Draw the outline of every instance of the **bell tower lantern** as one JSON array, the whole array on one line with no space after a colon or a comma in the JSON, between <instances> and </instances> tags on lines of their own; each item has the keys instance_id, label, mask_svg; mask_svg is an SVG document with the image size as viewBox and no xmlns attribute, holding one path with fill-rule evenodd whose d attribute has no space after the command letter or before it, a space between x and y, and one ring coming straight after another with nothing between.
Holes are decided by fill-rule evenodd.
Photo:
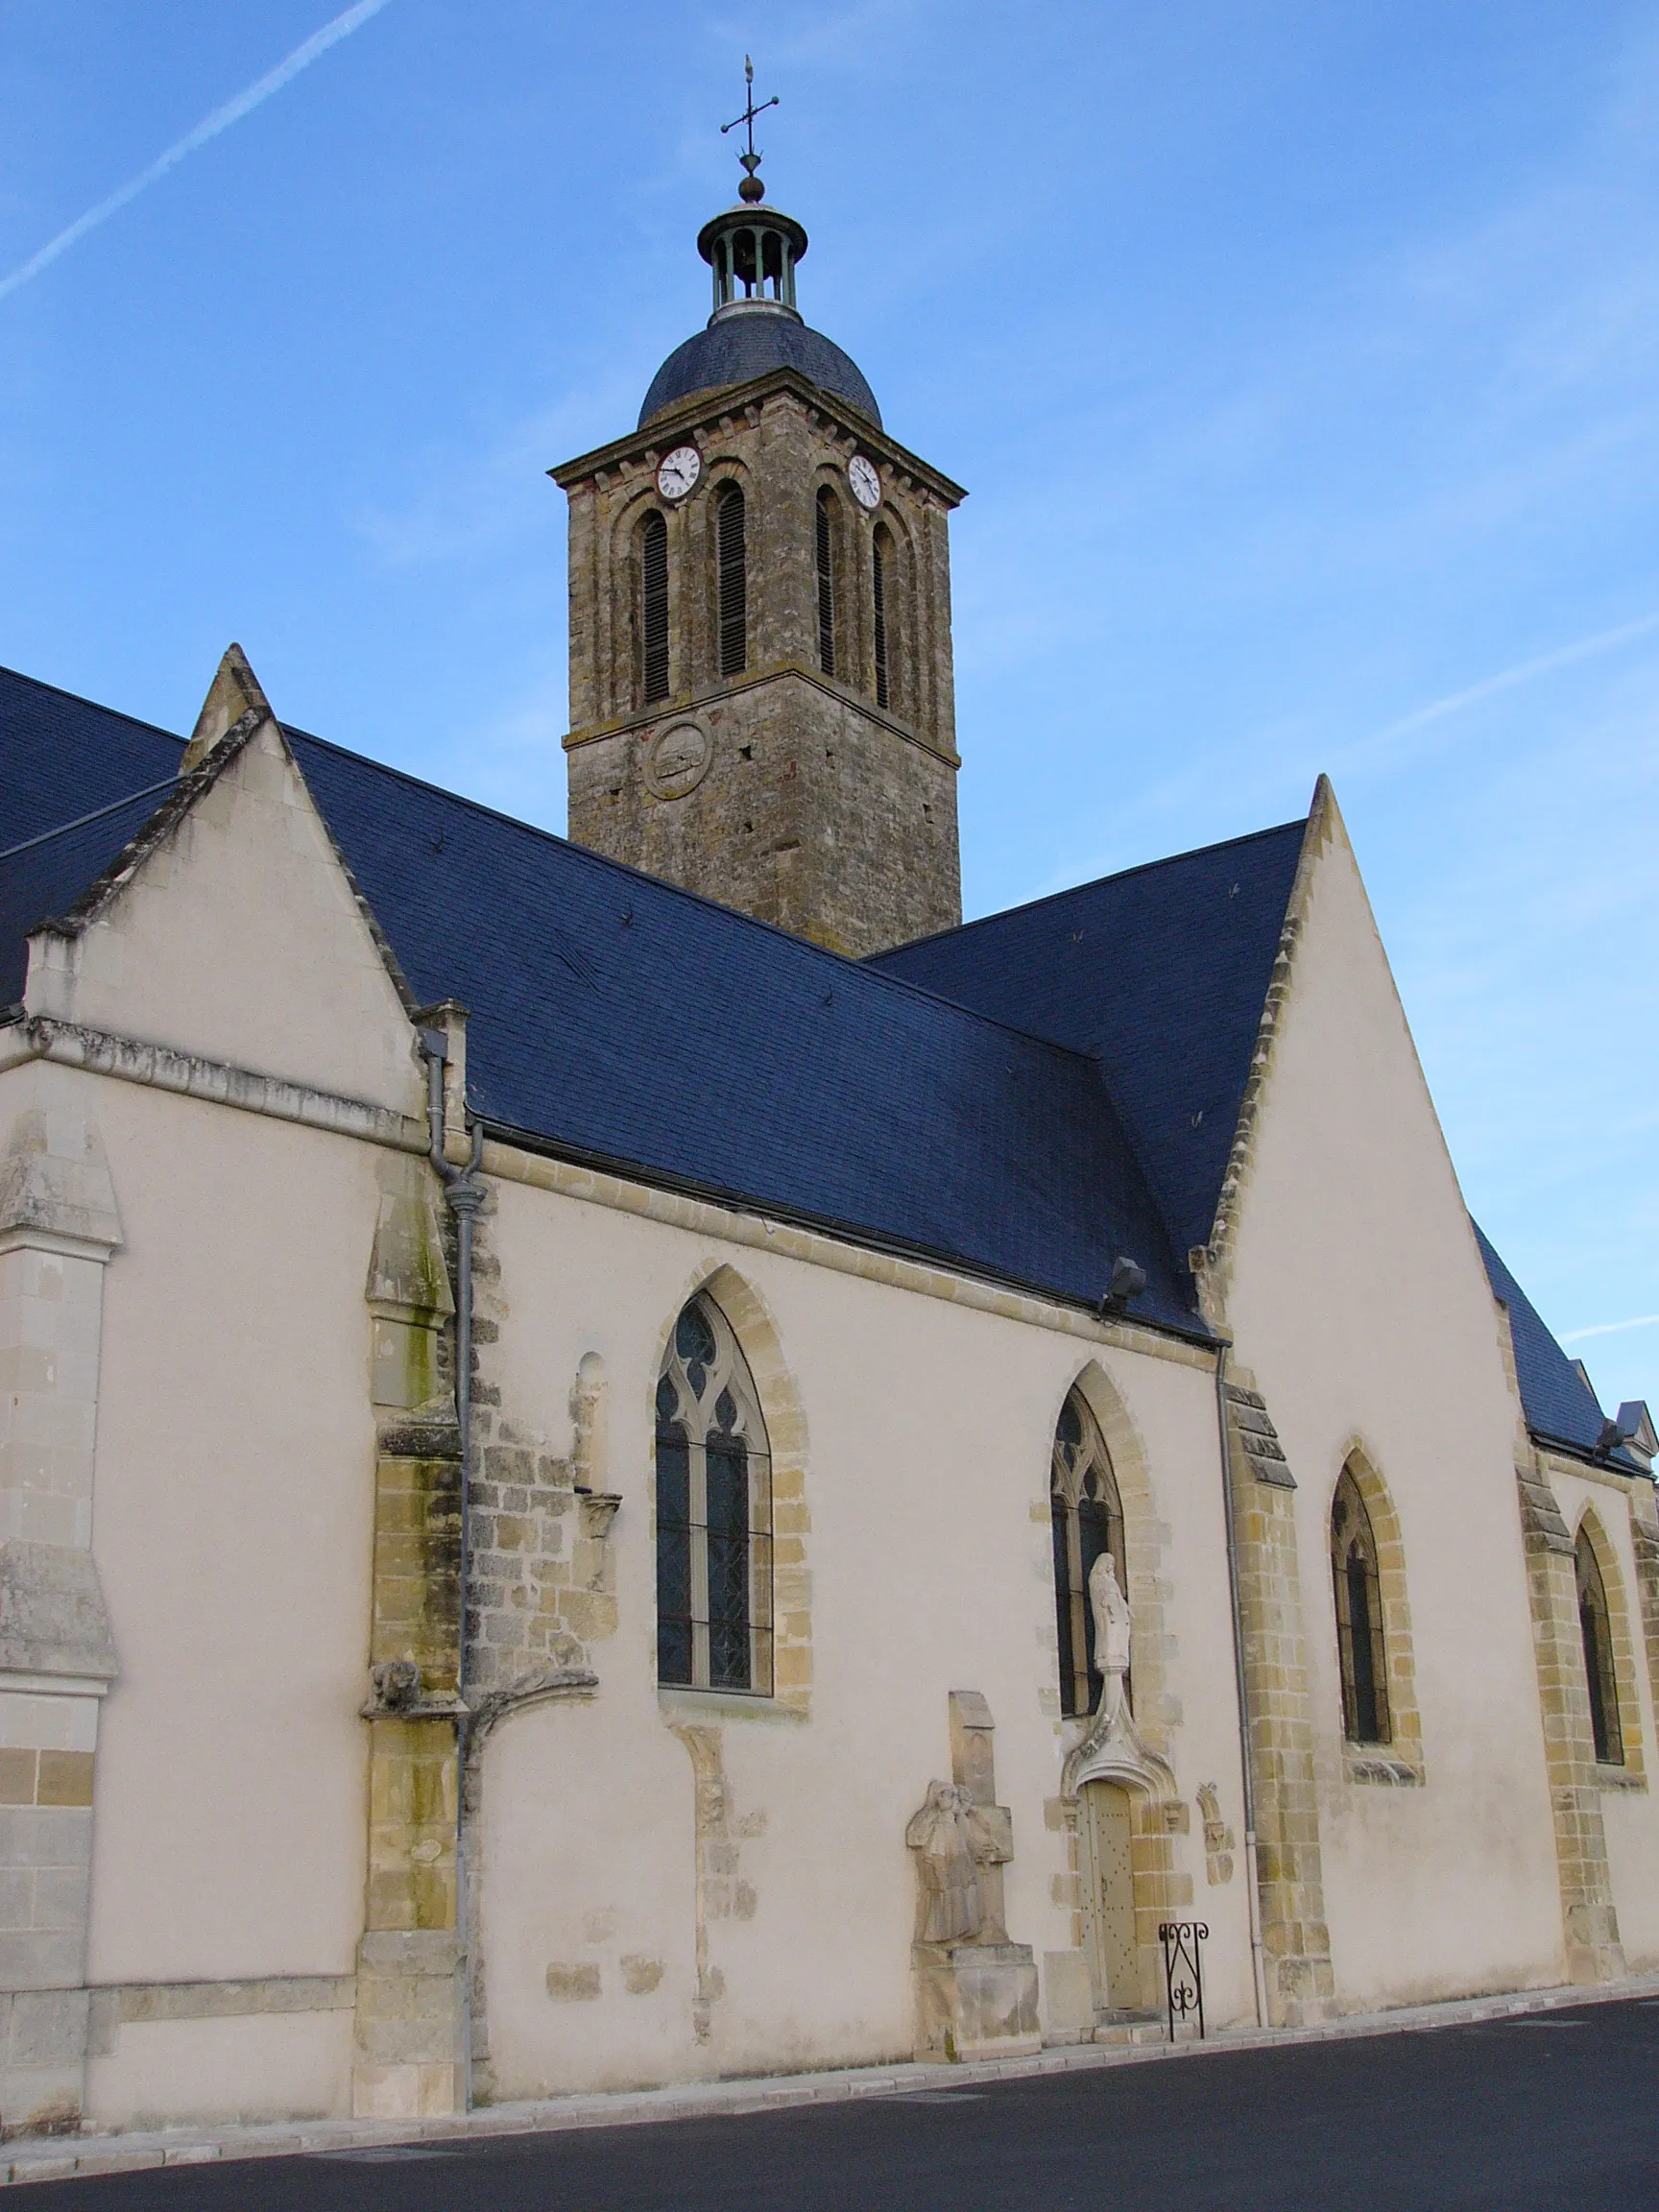
<instances>
[{"instance_id":1,"label":"bell tower lantern","mask_svg":"<svg viewBox=\"0 0 1659 2212\"><path fill-rule=\"evenodd\" d=\"M797 220L764 204L750 90L739 202L705 224L696 242L712 278L708 325L669 355L651 383L634 432L549 471L568 495L570 627L569 836L575 841L842 951L860 956L960 922L948 525L963 490L889 437L866 379L842 349L803 322L795 295L808 234Z\"/></svg>"}]
</instances>

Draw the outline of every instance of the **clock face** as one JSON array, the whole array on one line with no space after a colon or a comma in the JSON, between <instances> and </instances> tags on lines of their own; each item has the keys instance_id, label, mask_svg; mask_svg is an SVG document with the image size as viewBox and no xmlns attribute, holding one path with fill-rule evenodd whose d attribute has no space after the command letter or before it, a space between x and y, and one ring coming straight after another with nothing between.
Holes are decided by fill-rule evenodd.
<instances>
[{"instance_id":1,"label":"clock face","mask_svg":"<svg viewBox=\"0 0 1659 2212\"><path fill-rule=\"evenodd\" d=\"M850 463L848 471L851 487L856 498L865 509L873 511L881 503L881 482L874 466L864 455L855 455Z\"/></svg>"},{"instance_id":2,"label":"clock face","mask_svg":"<svg viewBox=\"0 0 1659 2212\"><path fill-rule=\"evenodd\" d=\"M657 472L657 487L665 498L680 499L689 493L697 481L701 471L701 457L695 446L684 445L674 449L661 460Z\"/></svg>"}]
</instances>

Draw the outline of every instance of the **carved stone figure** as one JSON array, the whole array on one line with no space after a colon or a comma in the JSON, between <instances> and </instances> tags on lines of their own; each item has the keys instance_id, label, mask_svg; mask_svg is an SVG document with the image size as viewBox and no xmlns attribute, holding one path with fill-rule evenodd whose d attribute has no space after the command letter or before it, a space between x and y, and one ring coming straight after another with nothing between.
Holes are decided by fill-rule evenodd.
<instances>
[{"instance_id":1,"label":"carved stone figure","mask_svg":"<svg viewBox=\"0 0 1659 2212\"><path fill-rule=\"evenodd\" d=\"M1092 1568L1089 1578L1089 1593L1094 1626L1094 1663L1104 1681L1097 1712L1111 1718L1121 1708L1124 1696L1124 1680L1131 1663L1132 1619L1129 1604L1118 1582L1115 1561L1109 1552L1102 1552Z\"/></svg>"},{"instance_id":2,"label":"carved stone figure","mask_svg":"<svg viewBox=\"0 0 1659 2212\"><path fill-rule=\"evenodd\" d=\"M979 1864L996 1851L996 1838L966 1789L951 1783L931 1782L925 1804L907 1822L905 1843L915 1853L920 1889L917 1941L949 1945L973 1940L986 1925Z\"/></svg>"}]
</instances>

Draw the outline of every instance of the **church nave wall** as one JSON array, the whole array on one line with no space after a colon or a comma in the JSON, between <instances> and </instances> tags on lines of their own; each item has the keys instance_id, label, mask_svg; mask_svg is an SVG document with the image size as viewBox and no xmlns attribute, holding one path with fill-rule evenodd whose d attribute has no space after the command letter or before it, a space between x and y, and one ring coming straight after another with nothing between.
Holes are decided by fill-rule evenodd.
<instances>
[{"instance_id":1,"label":"church nave wall","mask_svg":"<svg viewBox=\"0 0 1659 2212\"><path fill-rule=\"evenodd\" d=\"M1197 1792L1213 1783L1234 1831L1242 1830L1213 1378L1209 1360L1082 1346L1075 1338L804 1260L725 1244L697 1227L640 1217L501 1178L488 1230L502 1319L479 1370L516 1431L569 1452L571 1386L585 1358L604 1361L615 1632L586 1647L597 1692L502 1720L485 1756L480 1881L492 2095L894 2058L912 2049L915 1879L903 1829L932 1779L950 1776L950 1695L977 1691L995 1721L996 1795L1012 1812L1013 1860L1003 1868L1008 1930L1044 1960L1048 2032L1074 2035L1081 1902L1061 1769L1088 1724L1059 1719L1047 1478L1054 1423L1068 1388L1086 1369L1131 1494L1131 1587L1145 1620L1137 1688L1148 1732L1175 1769L1181 1822L1159 1809L1157 1853L1210 1925L1213 2017L1246 2015L1253 2002L1242 1873L1212 1884ZM802 1481L779 1492L780 1571L809 1612L809 1641L770 1699L658 1684L651 1410L665 1342L685 1299L706 1284L746 1338L779 1470L798 1464Z\"/></svg>"}]
</instances>

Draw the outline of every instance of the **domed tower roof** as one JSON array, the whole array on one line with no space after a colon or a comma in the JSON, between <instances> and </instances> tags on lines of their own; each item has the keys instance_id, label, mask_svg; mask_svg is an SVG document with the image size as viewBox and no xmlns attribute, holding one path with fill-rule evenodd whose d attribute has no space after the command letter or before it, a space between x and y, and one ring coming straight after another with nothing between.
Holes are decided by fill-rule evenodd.
<instances>
[{"instance_id":1,"label":"domed tower roof","mask_svg":"<svg viewBox=\"0 0 1659 2212\"><path fill-rule=\"evenodd\" d=\"M712 272L713 310L705 328L677 348L660 367L646 394L637 421L641 428L666 410L694 396L742 384L779 368L792 369L880 427L881 416L869 384L852 358L829 338L805 325L796 305L795 268L807 252L807 232L793 217L760 204L765 195L753 144L753 91L748 108L749 151L738 157L746 173L739 189L741 202L709 221L698 235L698 251Z\"/></svg>"},{"instance_id":2,"label":"domed tower roof","mask_svg":"<svg viewBox=\"0 0 1659 2212\"><path fill-rule=\"evenodd\" d=\"M715 312L706 328L683 343L665 359L652 380L639 414L640 428L682 400L700 393L741 384L781 367L792 368L880 427L882 418L869 384L855 363L837 344L805 324L797 313L743 313L745 302L734 302L732 308Z\"/></svg>"}]
</instances>

